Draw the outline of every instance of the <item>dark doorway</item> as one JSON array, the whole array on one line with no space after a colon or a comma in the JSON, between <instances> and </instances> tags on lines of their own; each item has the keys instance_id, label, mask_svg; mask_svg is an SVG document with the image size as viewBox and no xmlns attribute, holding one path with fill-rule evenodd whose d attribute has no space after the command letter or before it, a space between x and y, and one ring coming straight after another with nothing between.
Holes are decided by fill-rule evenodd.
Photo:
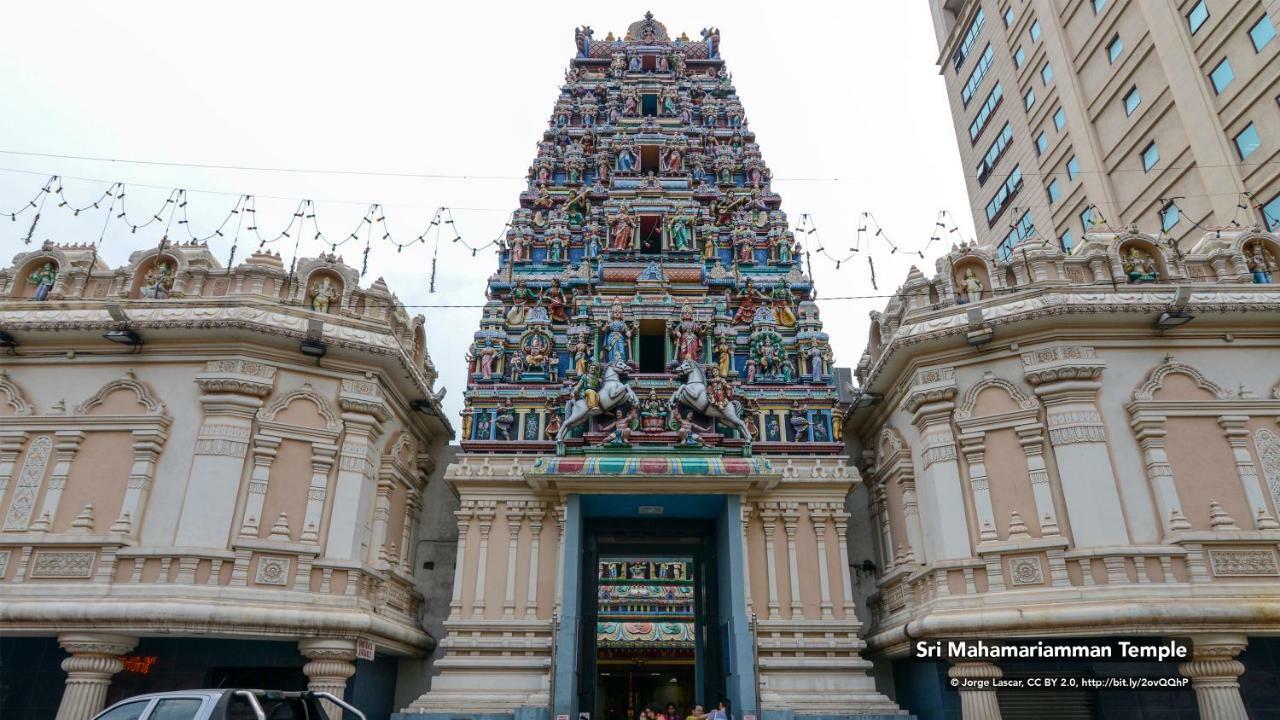
<instances>
[{"instance_id":1,"label":"dark doorway","mask_svg":"<svg viewBox=\"0 0 1280 720\"><path fill-rule=\"evenodd\" d=\"M660 373L665 372L665 329L662 320L639 320L639 368L641 373Z\"/></svg>"},{"instance_id":2,"label":"dark doorway","mask_svg":"<svg viewBox=\"0 0 1280 720\"><path fill-rule=\"evenodd\" d=\"M627 519L603 517L586 519L583 548L580 642L579 707L599 720L634 720L644 707L674 703L684 716L696 702L706 705L725 694L717 594L714 580L717 564L714 520Z\"/></svg>"},{"instance_id":3,"label":"dark doorway","mask_svg":"<svg viewBox=\"0 0 1280 720\"><path fill-rule=\"evenodd\" d=\"M644 145L640 147L640 165L641 173L645 175L651 172L656 174L660 171L659 154L659 148L655 145Z\"/></svg>"},{"instance_id":4,"label":"dark doorway","mask_svg":"<svg viewBox=\"0 0 1280 720\"><path fill-rule=\"evenodd\" d=\"M641 216L639 225L641 254L658 254L662 252L662 237L661 218L657 216Z\"/></svg>"},{"instance_id":5,"label":"dark doorway","mask_svg":"<svg viewBox=\"0 0 1280 720\"><path fill-rule=\"evenodd\" d=\"M656 117L658 114L658 105L657 96L653 94L646 94L641 96L641 105L642 115L648 117Z\"/></svg>"}]
</instances>

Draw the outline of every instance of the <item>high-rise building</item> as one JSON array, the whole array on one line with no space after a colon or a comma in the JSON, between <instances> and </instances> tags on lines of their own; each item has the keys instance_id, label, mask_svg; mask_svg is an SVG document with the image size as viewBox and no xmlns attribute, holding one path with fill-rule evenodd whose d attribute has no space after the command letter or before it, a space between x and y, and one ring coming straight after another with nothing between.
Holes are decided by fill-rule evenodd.
<instances>
[{"instance_id":1,"label":"high-rise building","mask_svg":"<svg viewBox=\"0 0 1280 720\"><path fill-rule=\"evenodd\" d=\"M430 690L404 711L447 717L568 717L631 720L645 707L712 710L726 698L735 717L897 713L867 675L851 583L846 498L859 479L842 454L841 419L848 406L803 266L760 151L719 53L719 31L675 38L648 14L619 37L595 38L589 27L577 30L577 48L514 215L470 354L461 454L444 477L459 498L457 559L449 614Z\"/></svg>"},{"instance_id":2,"label":"high-rise building","mask_svg":"<svg viewBox=\"0 0 1280 720\"><path fill-rule=\"evenodd\" d=\"M939 65L947 87L978 240L1004 257L1019 240L1033 236L1071 250L1091 228L1136 226L1187 247L1201 238L1205 228L1264 225L1272 229L1280 225L1280 42L1276 37L1280 3L1275 0L1171 0L1165 3L1116 0L929 0L940 49Z\"/></svg>"}]
</instances>

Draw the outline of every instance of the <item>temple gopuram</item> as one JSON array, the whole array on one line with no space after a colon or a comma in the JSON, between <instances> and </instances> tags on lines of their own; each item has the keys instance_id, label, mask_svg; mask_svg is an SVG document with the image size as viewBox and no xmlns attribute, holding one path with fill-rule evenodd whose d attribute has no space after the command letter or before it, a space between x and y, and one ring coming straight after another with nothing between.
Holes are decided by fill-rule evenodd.
<instances>
[{"instance_id":1,"label":"temple gopuram","mask_svg":"<svg viewBox=\"0 0 1280 720\"><path fill-rule=\"evenodd\" d=\"M849 572L847 496L860 478L845 456L841 428L848 405L795 237L719 50L719 30L674 37L650 13L620 35L597 39L589 26L576 30L576 50L513 215L470 353L460 455L444 476L459 500L459 539L450 610L430 690L402 712L437 716L631 720L645 707L712 708L725 698L736 717L856 716L899 713L867 677Z\"/></svg>"}]
</instances>

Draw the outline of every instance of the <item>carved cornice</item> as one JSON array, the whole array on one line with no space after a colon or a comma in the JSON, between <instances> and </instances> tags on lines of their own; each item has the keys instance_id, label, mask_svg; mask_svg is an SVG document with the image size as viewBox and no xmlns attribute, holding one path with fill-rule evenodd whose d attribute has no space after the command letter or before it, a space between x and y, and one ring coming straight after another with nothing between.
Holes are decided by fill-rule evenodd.
<instances>
[{"instance_id":1,"label":"carved cornice","mask_svg":"<svg viewBox=\"0 0 1280 720\"><path fill-rule=\"evenodd\" d=\"M232 394L241 394L261 398L270 394L274 387L274 380L277 368L265 364L242 359L221 359L209 361L204 372L196 376L196 382L203 393Z\"/></svg>"},{"instance_id":2,"label":"carved cornice","mask_svg":"<svg viewBox=\"0 0 1280 720\"><path fill-rule=\"evenodd\" d=\"M941 402L949 402L953 400L957 393L954 368L948 367L940 368L922 368L916 371L908 391L902 401L904 409L910 413L914 413L923 405Z\"/></svg>"},{"instance_id":3,"label":"carved cornice","mask_svg":"<svg viewBox=\"0 0 1280 720\"><path fill-rule=\"evenodd\" d=\"M1024 376L1029 384L1036 386L1064 381L1093 381L1101 377L1106 364L1104 360L1097 358L1093 347L1070 345L1055 345L1031 350L1021 354Z\"/></svg>"}]
</instances>

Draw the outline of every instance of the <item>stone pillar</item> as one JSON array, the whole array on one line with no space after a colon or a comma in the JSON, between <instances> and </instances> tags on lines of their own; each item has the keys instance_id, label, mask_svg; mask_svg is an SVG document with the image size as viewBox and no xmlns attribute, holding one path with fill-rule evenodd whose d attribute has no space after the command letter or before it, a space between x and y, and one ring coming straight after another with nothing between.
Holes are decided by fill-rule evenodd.
<instances>
[{"instance_id":1,"label":"stone pillar","mask_svg":"<svg viewBox=\"0 0 1280 720\"><path fill-rule=\"evenodd\" d=\"M1204 720L1249 720L1239 691L1239 677L1245 670L1244 665L1234 658L1247 647L1247 636L1223 634L1217 635L1193 636L1193 659L1179 665L1179 673L1190 679L1192 687L1196 695L1200 718Z\"/></svg>"},{"instance_id":2,"label":"stone pillar","mask_svg":"<svg viewBox=\"0 0 1280 720\"><path fill-rule=\"evenodd\" d=\"M923 540L927 557L938 560L972 557L972 550L966 518L964 498L951 420L956 390L953 368L925 368L917 371L902 407L913 416L913 421L925 443L922 453L922 482L918 484L920 505L923 516Z\"/></svg>"},{"instance_id":3,"label":"stone pillar","mask_svg":"<svg viewBox=\"0 0 1280 720\"><path fill-rule=\"evenodd\" d=\"M478 549L478 558L475 579L475 590L472 607L472 619L480 619L484 617L486 601L485 597L487 568L488 540L495 512L496 501L476 501L476 515L478 519L480 537Z\"/></svg>"},{"instance_id":4,"label":"stone pillar","mask_svg":"<svg viewBox=\"0 0 1280 720\"><path fill-rule=\"evenodd\" d=\"M299 640L299 651L309 660L302 669L308 680L308 690L315 692L327 692L345 700L346 681L355 674L356 642L349 639L314 638ZM333 718L341 717L341 709L329 701L322 701L321 704L327 716Z\"/></svg>"},{"instance_id":5,"label":"stone pillar","mask_svg":"<svg viewBox=\"0 0 1280 720\"><path fill-rule=\"evenodd\" d=\"M66 487L71 467L80 446L87 435L82 431L56 431L55 436L55 462L50 475L41 511L37 517L47 517L51 523L56 521L62 493ZM59 530L49 525L51 530Z\"/></svg>"},{"instance_id":6,"label":"stone pillar","mask_svg":"<svg viewBox=\"0 0 1280 720\"><path fill-rule=\"evenodd\" d=\"M1059 535L1060 531L1056 516L1048 473L1043 454L1043 426L1039 423L1018 426L1014 428L1019 437L1019 441L1025 455L1028 469L1028 476L1032 489L1042 536Z\"/></svg>"},{"instance_id":7,"label":"stone pillar","mask_svg":"<svg viewBox=\"0 0 1280 720\"><path fill-rule=\"evenodd\" d=\"M827 620L834 619L833 608L830 593L829 569L826 539L826 523L830 513L830 507L824 503L809 503L808 508L810 519L815 533L817 549L821 617Z\"/></svg>"},{"instance_id":8,"label":"stone pillar","mask_svg":"<svg viewBox=\"0 0 1280 720\"><path fill-rule=\"evenodd\" d=\"M842 599L843 617L846 621L855 621L855 604L851 584L851 572L848 548L848 522L850 517L849 513L838 507L833 507L832 516L838 541L838 546L843 597Z\"/></svg>"},{"instance_id":9,"label":"stone pillar","mask_svg":"<svg viewBox=\"0 0 1280 720\"><path fill-rule=\"evenodd\" d=\"M776 561L776 551L774 541L774 535L776 531L776 521L778 516L776 503L762 503L759 508L766 542L766 556L768 599L767 605L768 611L768 619L775 620L780 618L777 588Z\"/></svg>"},{"instance_id":10,"label":"stone pillar","mask_svg":"<svg viewBox=\"0 0 1280 720\"><path fill-rule=\"evenodd\" d=\"M894 559L894 549L895 545L893 536L887 496L888 492L887 484L893 480L886 479L876 484L872 492L874 499L873 512L875 521L880 531L879 537L880 541L881 565L887 570L892 568Z\"/></svg>"},{"instance_id":11,"label":"stone pillar","mask_svg":"<svg viewBox=\"0 0 1280 720\"><path fill-rule=\"evenodd\" d=\"M300 538L301 542L319 543L320 527L325 500L328 493L329 477L338 449L336 445L318 442L311 442L312 454L311 461L312 469ZM343 529L334 525L334 530L339 532ZM335 533L330 532L330 538ZM334 512L337 508L335 503Z\"/></svg>"},{"instance_id":12,"label":"stone pillar","mask_svg":"<svg viewBox=\"0 0 1280 720\"><path fill-rule=\"evenodd\" d=\"M1181 504L1174 479L1173 472L1165 450L1165 416L1139 413L1132 419L1131 424L1142 451L1145 472L1152 489L1163 528L1166 533L1183 528L1174 527L1175 518L1182 517Z\"/></svg>"},{"instance_id":13,"label":"stone pillar","mask_svg":"<svg viewBox=\"0 0 1280 720\"><path fill-rule=\"evenodd\" d=\"M963 720L1002 720L995 689L966 689L959 687ZM1004 674L996 664L985 662L959 662L953 664L949 671L949 676L953 681L978 680L997 680Z\"/></svg>"},{"instance_id":14,"label":"stone pillar","mask_svg":"<svg viewBox=\"0 0 1280 720\"><path fill-rule=\"evenodd\" d=\"M133 462L120 512L116 521L120 527L140 528L143 520L142 514L147 507L147 500L154 476L155 469L167 437L166 432L158 428L133 430Z\"/></svg>"},{"instance_id":15,"label":"stone pillar","mask_svg":"<svg viewBox=\"0 0 1280 720\"><path fill-rule=\"evenodd\" d=\"M55 720L87 720L103 709L107 692L112 676L121 670L124 664L117 657L130 651L136 646L137 638L119 635L96 633L65 633L58 636L58 642L70 656L63 660L61 667L67 674L64 692Z\"/></svg>"},{"instance_id":16,"label":"stone pillar","mask_svg":"<svg viewBox=\"0 0 1280 720\"><path fill-rule=\"evenodd\" d=\"M455 619L460 619L462 611L462 587L466 557L466 549L467 537L474 511L474 501L468 500L463 500L458 511L454 512L459 533L458 539L449 617Z\"/></svg>"},{"instance_id":17,"label":"stone pillar","mask_svg":"<svg viewBox=\"0 0 1280 720\"><path fill-rule=\"evenodd\" d=\"M965 433L959 437L962 452L968 464L969 484L977 516L980 542L995 541L999 539L994 514L985 462L985 432Z\"/></svg>"},{"instance_id":18,"label":"stone pillar","mask_svg":"<svg viewBox=\"0 0 1280 720\"><path fill-rule=\"evenodd\" d=\"M1107 435L1097 403L1105 361L1098 359L1090 346L1050 346L1021 354L1024 376L1044 405L1049 436L1062 484L1062 491L1074 541L1079 548L1129 544L1129 535L1107 442Z\"/></svg>"},{"instance_id":19,"label":"stone pillar","mask_svg":"<svg viewBox=\"0 0 1280 720\"><path fill-rule=\"evenodd\" d=\"M1266 500L1267 492L1254 464L1249 449L1249 432L1246 426L1250 418L1246 415L1225 415L1218 418L1218 423L1231 447L1237 473L1250 506L1251 518L1255 525L1255 529L1274 529L1280 527L1268 509Z\"/></svg>"},{"instance_id":20,"label":"stone pillar","mask_svg":"<svg viewBox=\"0 0 1280 720\"><path fill-rule=\"evenodd\" d=\"M752 505L744 500L741 507L741 531L743 554L743 585L746 609L748 617L752 616L754 612L750 588L750 545L748 541L748 528L753 509Z\"/></svg>"},{"instance_id":21,"label":"stone pillar","mask_svg":"<svg viewBox=\"0 0 1280 720\"><path fill-rule=\"evenodd\" d=\"M226 548L228 528L233 527L243 468L249 449L254 418L274 386L275 367L239 359L233 360L214 360L207 363L205 372L195 378L202 395L199 400L204 416L199 428L175 539L176 546Z\"/></svg>"},{"instance_id":22,"label":"stone pillar","mask_svg":"<svg viewBox=\"0 0 1280 720\"><path fill-rule=\"evenodd\" d=\"M561 610L563 598L563 588L565 565L568 560L565 556L565 529L567 505L561 502L556 504L554 509L556 517L557 531L556 572L555 597L553 614L558 614Z\"/></svg>"},{"instance_id":23,"label":"stone pillar","mask_svg":"<svg viewBox=\"0 0 1280 720\"><path fill-rule=\"evenodd\" d=\"M338 470L333 483L333 496L324 556L335 559L362 560L362 545L369 542L366 534L372 531L368 525L376 502L375 463L372 459L376 439L382 434L382 423L390 416L377 381L347 378L342 380L338 403L342 413L341 429L345 430L338 453ZM369 554L376 558L380 550Z\"/></svg>"},{"instance_id":24,"label":"stone pillar","mask_svg":"<svg viewBox=\"0 0 1280 720\"><path fill-rule=\"evenodd\" d=\"M537 615L538 577L540 546L540 540L545 514L545 507L543 502L529 502L527 510L531 537L528 578L524 616L527 619L535 619Z\"/></svg>"},{"instance_id":25,"label":"stone pillar","mask_svg":"<svg viewBox=\"0 0 1280 720\"><path fill-rule=\"evenodd\" d=\"M395 480L391 473L382 473L379 478L377 485L372 528L372 555L383 563L389 562L389 556L387 550L388 540L386 536L391 509L391 497L393 493Z\"/></svg>"},{"instance_id":26,"label":"stone pillar","mask_svg":"<svg viewBox=\"0 0 1280 720\"><path fill-rule=\"evenodd\" d=\"M254 438L254 444L252 450L254 464L249 482L242 522L239 534L244 537L257 538L261 527L266 521L261 516L267 491L271 467L276 457L278 448L282 441L279 437L257 434Z\"/></svg>"},{"instance_id":27,"label":"stone pillar","mask_svg":"<svg viewBox=\"0 0 1280 720\"><path fill-rule=\"evenodd\" d=\"M803 607L801 601L800 576L796 544L796 535L799 516L797 503L793 502L780 503L787 543L790 597L790 619L803 619Z\"/></svg>"},{"instance_id":28,"label":"stone pillar","mask_svg":"<svg viewBox=\"0 0 1280 720\"><path fill-rule=\"evenodd\" d=\"M516 566L518 555L519 537L524 515L525 501L506 501L505 506L505 515L509 537L506 559L506 575L504 591L503 618L508 619L515 619Z\"/></svg>"},{"instance_id":29,"label":"stone pillar","mask_svg":"<svg viewBox=\"0 0 1280 720\"><path fill-rule=\"evenodd\" d=\"M29 436L25 431L0 431L0 498L4 497L15 468L17 458L26 442Z\"/></svg>"}]
</instances>

